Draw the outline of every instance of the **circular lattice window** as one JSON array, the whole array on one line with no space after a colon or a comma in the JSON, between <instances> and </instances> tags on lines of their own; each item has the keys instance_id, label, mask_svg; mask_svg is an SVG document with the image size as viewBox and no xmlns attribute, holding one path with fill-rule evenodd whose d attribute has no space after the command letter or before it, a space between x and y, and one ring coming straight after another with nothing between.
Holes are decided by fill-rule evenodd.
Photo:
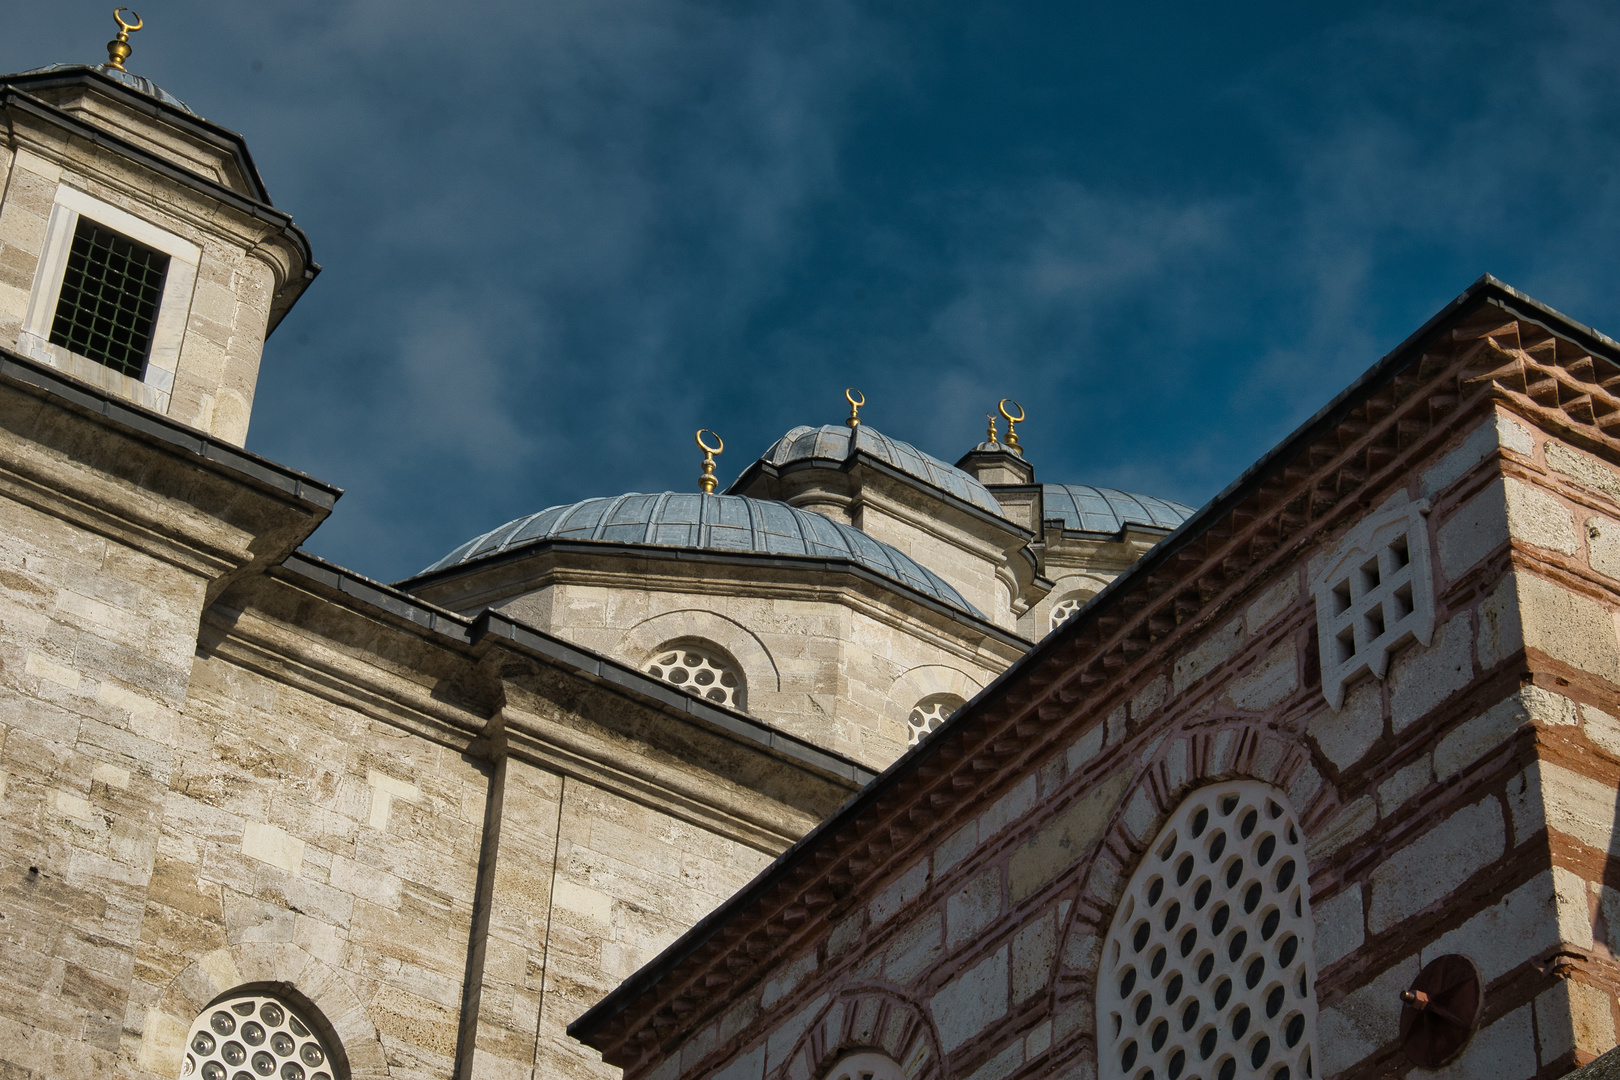
<instances>
[{"instance_id":1,"label":"circular lattice window","mask_svg":"<svg viewBox=\"0 0 1620 1080\"><path fill-rule=\"evenodd\" d=\"M1055 603L1050 612L1049 631L1056 629L1079 610L1085 601L1081 598L1075 596Z\"/></svg>"},{"instance_id":2,"label":"circular lattice window","mask_svg":"<svg viewBox=\"0 0 1620 1080\"><path fill-rule=\"evenodd\" d=\"M745 709L743 680L735 667L716 653L698 646L679 646L660 651L646 667L647 672L690 693L736 709Z\"/></svg>"},{"instance_id":3,"label":"circular lattice window","mask_svg":"<svg viewBox=\"0 0 1620 1080\"><path fill-rule=\"evenodd\" d=\"M200 1077L204 1080L258 1080L274 1076L282 1080L333 1080L328 1048L291 1006L273 997L246 995L216 1003L197 1018L188 1037L180 1078Z\"/></svg>"},{"instance_id":4,"label":"circular lattice window","mask_svg":"<svg viewBox=\"0 0 1620 1080\"><path fill-rule=\"evenodd\" d=\"M930 732L937 728L964 703L963 699L955 695L941 694L925 698L913 708L908 718L909 738L908 745L915 745Z\"/></svg>"},{"instance_id":5,"label":"circular lattice window","mask_svg":"<svg viewBox=\"0 0 1620 1080\"><path fill-rule=\"evenodd\" d=\"M1189 796L1166 823L1133 876L1114 920L1103 954L1097 995L1100 1076L1105 1080L1299 1080L1312 1078L1315 1016L1312 923L1306 896L1304 840L1282 792L1255 781L1205 787Z\"/></svg>"}]
</instances>

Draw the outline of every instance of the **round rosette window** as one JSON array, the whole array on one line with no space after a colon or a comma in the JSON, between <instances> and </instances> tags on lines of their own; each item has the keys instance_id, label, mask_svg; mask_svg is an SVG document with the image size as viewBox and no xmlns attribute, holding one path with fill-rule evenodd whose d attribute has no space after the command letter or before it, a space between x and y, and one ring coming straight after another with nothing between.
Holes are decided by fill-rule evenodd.
<instances>
[{"instance_id":1,"label":"round rosette window","mask_svg":"<svg viewBox=\"0 0 1620 1080\"><path fill-rule=\"evenodd\" d=\"M188 1036L180 1077L184 1080L195 1077L208 1080L332 1080L329 1049L297 1010L277 998L257 994L229 998L211 1006L198 1017Z\"/></svg>"},{"instance_id":2,"label":"round rosette window","mask_svg":"<svg viewBox=\"0 0 1620 1080\"><path fill-rule=\"evenodd\" d=\"M1098 991L1099 1076L1105 1080L1311 1080L1314 1076L1315 1003L1311 913L1308 907L1303 836L1281 790L1253 781L1213 785L1190 794L1162 828L1125 890L1103 951Z\"/></svg>"}]
</instances>

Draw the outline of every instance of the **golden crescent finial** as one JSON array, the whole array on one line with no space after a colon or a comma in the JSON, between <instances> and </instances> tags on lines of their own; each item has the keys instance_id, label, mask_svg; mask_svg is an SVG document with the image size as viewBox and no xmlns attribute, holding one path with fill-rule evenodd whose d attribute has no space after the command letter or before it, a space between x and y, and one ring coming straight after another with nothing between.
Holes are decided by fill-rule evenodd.
<instances>
[{"instance_id":1,"label":"golden crescent finial","mask_svg":"<svg viewBox=\"0 0 1620 1080\"><path fill-rule=\"evenodd\" d=\"M120 71L126 70L123 62L128 59L132 52L128 36L130 32L138 31L145 25L139 14L128 8L118 6L114 11L114 17L119 29L115 39L107 43L108 55L108 66ZM129 10L135 21L131 23L125 21L121 14Z\"/></svg>"},{"instance_id":2,"label":"golden crescent finial","mask_svg":"<svg viewBox=\"0 0 1620 1080\"><path fill-rule=\"evenodd\" d=\"M707 494L712 494L717 486L717 480L714 474L715 466L714 455L722 453L724 449L723 439L715 432L710 429L698 429L695 435L696 445L705 452L705 456L699 480L700 489ZM705 443L701 436L706 433L710 434L717 445L711 447Z\"/></svg>"},{"instance_id":3,"label":"golden crescent finial","mask_svg":"<svg viewBox=\"0 0 1620 1080\"><path fill-rule=\"evenodd\" d=\"M866 401L864 394L853 388L846 388L845 396L851 407L851 412L845 422L847 426L853 429L858 427L861 422L858 415L859 408L865 405Z\"/></svg>"},{"instance_id":4,"label":"golden crescent finial","mask_svg":"<svg viewBox=\"0 0 1620 1080\"><path fill-rule=\"evenodd\" d=\"M1003 398L998 404L998 409L1001 415L1007 420L1008 426L1007 437L1005 441L1005 446L1015 454L1021 457L1023 453L1016 432L1016 424L1024 421L1026 417L1025 411L1020 404L1009 398ZM1007 405L1010 400L1017 412L1016 416L1007 410Z\"/></svg>"}]
</instances>

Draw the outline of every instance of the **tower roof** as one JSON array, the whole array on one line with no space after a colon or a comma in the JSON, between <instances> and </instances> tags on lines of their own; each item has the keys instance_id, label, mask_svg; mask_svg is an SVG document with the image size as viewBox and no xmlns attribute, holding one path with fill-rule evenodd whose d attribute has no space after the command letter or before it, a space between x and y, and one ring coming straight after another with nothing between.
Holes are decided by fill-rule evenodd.
<instances>
[{"instance_id":1,"label":"tower roof","mask_svg":"<svg viewBox=\"0 0 1620 1080\"><path fill-rule=\"evenodd\" d=\"M465 543L421 572L418 577L552 541L594 542L685 549L842 559L855 562L874 573L981 619L985 616L948 583L900 551L848 525L782 503L739 496L668 492L596 498L554 507L516 519Z\"/></svg>"},{"instance_id":2,"label":"tower roof","mask_svg":"<svg viewBox=\"0 0 1620 1080\"><path fill-rule=\"evenodd\" d=\"M759 460L759 464L782 470L792 466L820 462L839 467L858 454L864 454L904 475L997 516L1005 516L1000 504L987 488L971 475L904 442L888 437L864 423L853 429L843 425L801 426L793 428L773 444ZM754 469L749 469L727 490L736 490Z\"/></svg>"},{"instance_id":3,"label":"tower roof","mask_svg":"<svg viewBox=\"0 0 1620 1080\"><path fill-rule=\"evenodd\" d=\"M58 63L22 72L21 75L34 75L91 71L131 89L184 112L194 117L198 115L182 101L147 78L106 64L94 65L83 65Z\"/></svg>"}]
</instances>

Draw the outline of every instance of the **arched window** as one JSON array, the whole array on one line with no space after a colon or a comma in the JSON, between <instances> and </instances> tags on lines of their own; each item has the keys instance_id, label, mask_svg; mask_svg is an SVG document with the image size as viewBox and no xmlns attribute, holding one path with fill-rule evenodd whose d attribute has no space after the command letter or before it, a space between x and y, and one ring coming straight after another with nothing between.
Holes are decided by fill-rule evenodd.
<instances>
[{"instance_id":1,"label":"arched window","mask_svg":"<svg viewBox=\"0 0 1620 1080\"><path fill-rule=\"evenodd\" d=\"M950 694L936 694L923 699L914 706L908 718L909 736L908 745L915 745L926 735L938 727L953 713L965 703L961 697Z\"/></svg>"},{"instance_id":2,"label":"arched window","mask_svg":"<svg viewBox=\"0 0 1620 1080\"><path fill-rule=\"evenodd\" d=\"M215 1002L196 1019L188 1036L185 1055L179 1076L184 1080L197 1076L204 1080L261 1080L272 1077L282 1080L333 1080L335 1069L328 1045L293 1005L273 995L247 992Z\"/></svg>"},{"instance_id":3,"label":"arched window","mask_svg":"<svg viewBox=\"0 0 1620 1080\"><path fill-rule=\"evenodd\" d=\"M746 709L746 689L743 677L733 662L717 649L705 645L688 643L667 646L657 652L645 668L646 672L686 691L714 702L740 710Z\"/></svg>"},{"instance_id":4,"label":"arched window","mask_svg":"<svg viewBox=\"0 0 1620 1080\"><path fill-rule=\"evenodd\" d=\"M1090 597L1082 596L1070 596L1054 604L1050 611L1049 620L1049 632L1056 629L1078 611Z\"/></svg>"},{"instance_id":5,"label":"arched window","mask_svg":"<svg viewBox=\"0 0 1620 1080\"><path fill-rule=\"evenodd\" d=\"M1246 781L1212 785L1190 794L1163 827L1130 882L1114 918L1099 971L1097 1026L1100 1080L1229 1080L1252 1077L1262 1080L1310 1080L1316 1014L1311 913L1306 898L1304 838L1282 792L1266 784Z\"/></svg>"},{"instance_id":6,"label":"arched window","mask_svg":"<svg viewBox=\"0 0 1620 1080\"><path fill-rule=\"evenodd\" d=\"M899 1064L885 1054L869 1051L861 1051L841 1057L825 1074L825 1080L904 1080L904 1074Z\"/></svg>"}]
</instances>

